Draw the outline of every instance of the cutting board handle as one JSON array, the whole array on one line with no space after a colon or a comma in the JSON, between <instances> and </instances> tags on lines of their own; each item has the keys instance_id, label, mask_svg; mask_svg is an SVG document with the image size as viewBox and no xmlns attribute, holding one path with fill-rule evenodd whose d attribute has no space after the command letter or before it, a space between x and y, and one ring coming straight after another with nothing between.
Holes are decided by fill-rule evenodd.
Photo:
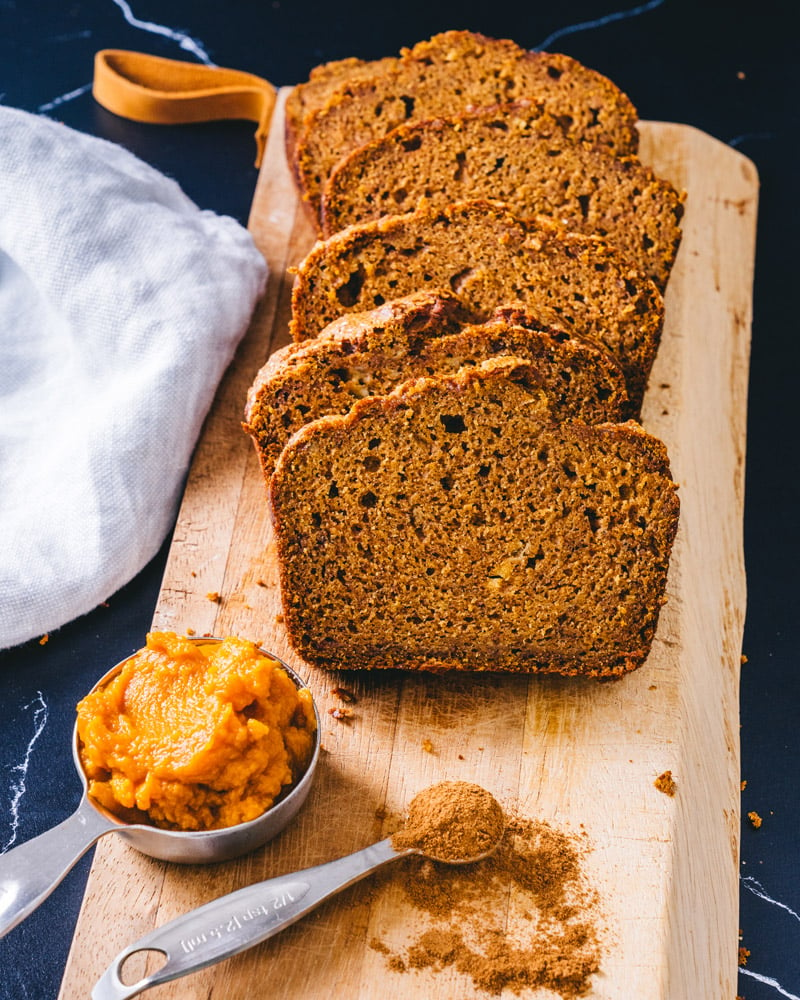
<instances>
[{"instance_id":1,"label":"cutting board handle","mask_svg":"<svg viewBox=\"0 0 800 1000\"><path fill-rule=\"evenodd\" d=\"M133 51L107 49L96 52L94 66L93 97L105 108L115 114L135 121L162 124L190 123L226 119L246 119L259 123L255 136L257 149L255 166L260 166L276 97L276 88L264 79L246 72L222 67L194 64Z\"/></svg>"}]
</instances>

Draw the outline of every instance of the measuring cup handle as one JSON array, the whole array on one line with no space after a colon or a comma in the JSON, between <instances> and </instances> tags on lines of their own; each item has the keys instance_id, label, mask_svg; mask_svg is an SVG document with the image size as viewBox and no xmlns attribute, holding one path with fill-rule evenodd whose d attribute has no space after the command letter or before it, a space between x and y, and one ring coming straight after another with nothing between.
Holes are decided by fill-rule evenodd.
<instances>
[{"instance_id":1,"label":"measuring cup handle","mask_svg":"<svg viewBox=\"0 0 800 1000\"><path fill-rule=\"evenodd\" d=\"M42 834L0 855L0 939L28 916L55 888L79 859L103 834L113 829L113 825L99 814L84 798L75 813L66 820Z\"/></svg>"},{"instance_id":2,"label":"measuring cup handle","mask_svg":"<svg viewBox=\"0 0 800 1000\"><path fill-rule=\"evenodd\" d=\"M346 857L306 870L254 884L223 896L176 918L146 935L119 953L92 990L92 1000L127 1000L150 988L203 968L239 953L271 937L295 922L326 899L385 864L409 852L397 852L387 839ZM119 975L124 963L133 953L148 950L159 952L167 959L157 971L133 984L124 984Z\"/></svg>"}]
</instances>

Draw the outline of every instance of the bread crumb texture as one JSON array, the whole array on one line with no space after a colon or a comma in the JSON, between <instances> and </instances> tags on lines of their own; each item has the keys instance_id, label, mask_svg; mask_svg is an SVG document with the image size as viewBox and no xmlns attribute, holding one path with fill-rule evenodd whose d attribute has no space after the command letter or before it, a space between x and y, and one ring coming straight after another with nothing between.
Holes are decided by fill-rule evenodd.
<instances>
[{"instance_id":1,"label":"bread crumb texture","mask_svg":"<svg viewBox=\"0 0 800 1000\"><path fill-rule=\"evenodd\" d=\"M291 644L308 661L326 667L544 671L597 676L618 675L641 664L649 650L665 594L669 558L678 518L678 500L664 446L634 423L589 425L579 420L555 420L544 393L529 381L527 363L506 357L449 377L414 380L387 396L361 400L346 416L321 418L299 431L280 455L270 486L286 625Z\"/></svg>"}]
</instances>

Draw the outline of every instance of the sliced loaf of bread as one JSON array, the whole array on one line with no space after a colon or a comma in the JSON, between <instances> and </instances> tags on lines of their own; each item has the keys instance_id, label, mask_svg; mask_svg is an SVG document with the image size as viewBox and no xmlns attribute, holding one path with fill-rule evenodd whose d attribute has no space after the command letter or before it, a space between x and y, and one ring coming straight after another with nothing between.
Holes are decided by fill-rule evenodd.
<instances>
[{"instance_id":1,"label":"sliced loaf of bread","mask_svg":"<svg viewBox=\"0 0 800 1000\"><path fill-rule=\"evenodd\" d=\"M680 243L684 196L635 157L620 157L567 136L556 119L528 101L404 125L353 151L339 162L325 184L321 210L323 235L329 235L352 224L412 210L423 201L437 207L474 198L502 200L517 217L551 216L571 231L604 236L664 289Z\"/></svg>"},{"instance_id":2,"label":"sliced loaf of bread","mask_svg":"<svg viewBox=\"0 0 800 1000\"><path fill-rule=\"evenodd\" d=\"M649 651L666 591L667 570L680 509L664 446L635 423L591 425L577 419L557 419L528 362L501 357L455 374L402 383L392 394L362 399L345 415L322 417L299 430L279 455L268 493L276 536L284 619L290 643L306 661L326 668L545 672L602 677L619 675L640 665Z\"/></svg>"},{"instance_id":3,"label":"sliced loaf of bread","mask_svg":"<svg viewBox=\"0 0 800 1000\"><path fill-rule=\"evenodd\" d=\"M402 52L398 58L376 61L371 76L362 65L351 65L349 74L335 68L325 74L332 86L316 86L316 94L300 93L297 104L302 107L302 122L298 127L298 109L291 110L289 155L302 196L317 217L322 187L331 170L345 153L407 121L457 113L470 107L488 106L524 98L532 100L556 117L568 133L622 154L635 152L638 144L637 112L629 98L606 77L563 54L530 51L509 40L491 38L468 31L447 31Z\"/></svg>"},{"instance_id":4,"label":"sliced loaf of bread","mask_svg":"<svg viewBox=\"0 0 800 1000\"><path fill-rule=\"evenodd\" d=\"M265 478L269 479L279 454L293 432L322 415L346 413L359 398L387 394L410 377L454 371L494 356L510 355L530 360L530 380L544 390L555 414L564 418L576 416L589 423L622 420L628 402L622 370L604 349L561 328L511 308L499 309L488 322L473 326L454 295L421 292L386 304L368 313L344 315L311 340L289 345L272 355L249 389L243 427L253 440Z\"/></svg>"},{"instance_id":5,"label":"sliced loaf of bread","mask_svg":"<svg viewBox=\"0 0 800 1000\"><path fill-rule=\"evenodd\" d=\"M521 221L500 204L473 200L436 210L429 207L351 227L317 243L297 269L292 296L291 336L297 342L314 336L343 313L368 311L383 303L423 289L452 291L477 320L486 320L499 305L516 303L535 315L556 315L560 323L579 335L596 340L615 357L625 375L631 416L638 415L663 324L663 299L655 283L602 238L569 233L549 220Z\"/></svg>"}]
</instances>

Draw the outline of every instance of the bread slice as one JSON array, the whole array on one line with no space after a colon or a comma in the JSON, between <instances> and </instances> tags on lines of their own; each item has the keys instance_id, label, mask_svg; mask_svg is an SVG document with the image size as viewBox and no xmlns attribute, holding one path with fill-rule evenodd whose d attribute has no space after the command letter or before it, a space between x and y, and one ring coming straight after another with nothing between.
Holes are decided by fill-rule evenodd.
<instances>
[{"instance_id":1,"label":"bread slice","mask_svg":"<svg viewBox=\"0 0 800 1000\"><path fill-rule=\"evenodd\" d=\"M567 331L510 308L501 309L485 324L473 325L455 296L422 292L386 304L366 314L349 314L334 322L315 339L277 350L258 374L248 393L243 428L253 439L264 475L268 480L278 456L292 434L310 421L327 414L346 413L359 398L387 394L410 377L454 371L493 356L512 355L531 361L531 379L544 390L556 414L579 417L587 422L620 421L628 401L623 375L617 363L599 346L575 337Z\"/></svg>"},{"instance_id":2,"label":"bread slice","mask_svg":"<svg viewBox=\"0 0 800 1000\"><path fill-rule=\"evenodd\" d=\"M594 425L555 418L528 362L504 357L460 373L406 382L389 395L361 400L344 416L323 417L302 428L282 451L270 482L270 501L277 542L284 620L292 647L308 662L326 668L545 672L602 677L619 675L640 665L648 654L665 594L668 565L680 509L664 446L635 423Z\"/></svg>"},{"instance_id":3,"label":"bread slice","mask_svg":"<svg viewBox=\"0 0 800 1000\"><path fill-rule=\"evenodd\" d=\"M308 80L293 87L287 95L284 108L286 149L289 162L293 160L296 143L306 117L320 108L336 89L355 80L373 76L385 69L391 68L397 61L396 56L372 61L367 61L354 57L349 57L322 64L312 69Z\"/></svg>"},{"instance_id":4,"label":"bread slice","mask_svg":"<svg viewBox=\"0 0 800 1000\"><path fill-rule=\"evenodd\" d=\"M561 121L567 132L624 155L637 150L636 110L629 98L606 77L563 54L528 51L510 40L490 38L470 31L447 31L402 52L398 58L376 62L373 75L365 74L364 67L353 67L351 78L332 86L324 99L324 88L318 88L316 108L312 95L302 95L305 113L299 134L289 151L298 185L314 216L318 216L321 190L328 175L342 155L407 121L457 113L470 107L488 106L524 98L535 101Z\"/></svg>"},{"instance_id":5,"label":"bread slice","mask_svg":"<svg viewBox=\"0 0 800 1000\"><path fill-rule=\"evenodd\" d=\"M533 223L519 220L502 205L484 201L470 201L435 210L426 206L406 215L388 217L349 228L317 243L297 269L292 296L291 334L295 342L312 337L343 313L368 311L385 302L424 289L453 291L474 316L485 321L498 305L516 303L537 315L546 310L578 335L595 339L615 357L625 375L631 415L638 415L663 324L663 299L656 285L602 238L569 233L545 218Z\"/></svg>"},{"instance_id":6,"label":"bread slice","mask_svg":"<svg viewBox=\"0 0 800 1000\"><path fill-rule=\"evenodd\" d=\"M602 235L664 289L680 243L684 196L635 157L621 157L566 136L556 119L528 101L404 125L350 153L339 162L326 182L322 202L322 232L327 236L352 224L412 210L423 200L435 207L477 198L502 200L517 217L551 216L573 232Z\"/></svg>"}]
</instances>

